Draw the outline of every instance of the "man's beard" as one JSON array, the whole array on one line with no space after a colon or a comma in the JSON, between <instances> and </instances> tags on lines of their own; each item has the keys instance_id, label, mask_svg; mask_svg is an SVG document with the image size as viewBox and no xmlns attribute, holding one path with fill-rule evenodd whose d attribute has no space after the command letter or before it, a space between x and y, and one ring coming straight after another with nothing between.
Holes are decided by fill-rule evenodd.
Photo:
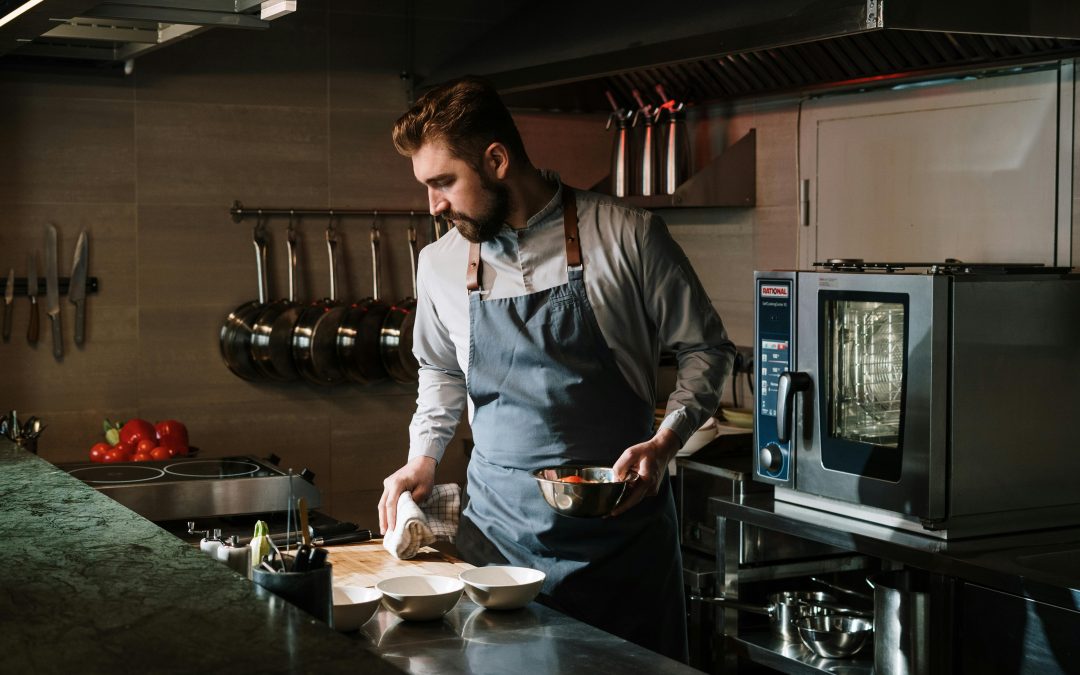
<instances>
[{"instance_id":1,"label":"man's beard","mask_svg":"<svg viewBox=\"0 0 1080 675\"><path fill-rule=\"evenodd\" d=\"M506 186L495 182L481 175L481 184L486 198L483 210L474 217L455 211L450 211L443 214L446 219L453 221L460 234L470 242L480 243L494 239L497 234L504 224L509 211L509 192Z\"/></svg>"}]
</instances>

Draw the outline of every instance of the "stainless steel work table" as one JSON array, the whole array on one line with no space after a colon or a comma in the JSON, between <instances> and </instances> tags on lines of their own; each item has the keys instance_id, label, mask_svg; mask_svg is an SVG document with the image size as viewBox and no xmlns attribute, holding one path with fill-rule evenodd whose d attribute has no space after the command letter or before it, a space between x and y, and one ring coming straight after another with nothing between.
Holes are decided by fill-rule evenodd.
<instances>
[{"instance_id":1,"label":"stainless steel work table","mask_svg":"<svg viewBox=\"0 0 1080 675\"><path fill-rule=\"evenodd\" d=\"M406 622L383 608L353 636L389 662L410 673L448 675L463 673L549 673L563 675L647 673L701 673L694 669L582 623L535 602L522 609L507 611L485 610L465 597L439 622Z\"/></svg>"},{"instance_id":2,"label":"stainless steel work table","mask_svg":"<svg viewBox=\"0 0 1080 675\"><path fill-rule=\"evenodd\" d=\"M709 512L718 519L717 531L725 529L720 519L736 521L822 543L853 552L914 567L962 582L972 589L985 588L980 594L1001 592L1053 608L1044 612L1037 609L1005 616L990 609L973 621L996 621L1004 639L1026 642L1024 646L996 643L982 635L980 630L961 630L949 609L938 619L936 635L955 631L970 642L983 641L979 647L952 654L933 655L941 672L957 667L973 673L988 667L1001 667L1004 673L1024 662L1037 673L1041 662L1053 666L1059 657L1070 663L1076 663L1075 641L1067 636L1080 621L1080 528L1064 528L948 541L776 500L769 494L751 494L738 499L714 497L709 500ZM869 674L872 670L872 654L862 654L849 663L820 659L804 650L784 644L768 633L753 632L732 638L748 649L751 659L791 673L832 672L834 668L845 668L845 672ZM1047 627L1051 614L1055 622L1054 635L1044 634L1033 638L1022 629L1025 623ZM1011 665L990 666L981 654L1008 656ZM944 581L931 590L951 597L950 585ZM977 654L974 668L970 662L971 654ZM1015 632L1007 622L1015 620Z\"/></svg>"}]
</instances>

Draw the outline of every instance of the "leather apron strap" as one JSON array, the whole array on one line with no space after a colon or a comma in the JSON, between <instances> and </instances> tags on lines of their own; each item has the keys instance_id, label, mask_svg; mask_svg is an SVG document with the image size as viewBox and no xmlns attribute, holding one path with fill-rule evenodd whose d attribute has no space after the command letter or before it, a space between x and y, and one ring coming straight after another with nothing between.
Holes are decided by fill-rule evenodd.
<instances>
[{"instance_id":1,"label":"leather apron strap","mask_svg":"<svg viewBox=\"0 0 1080 675\"><path fill-rule=\"evenodd\" d=\"M564 233L567 263L568 268L580 267L582 263L578 229L577 207L573 189L563 184L562 188L563 194L562 200L563 208ZM470 244L468 263L466 273L466 284L468 292L480 290L480 280L482 273L482 263L480 255L481 245L474 242Z\"/></svg>"}]
</instances>

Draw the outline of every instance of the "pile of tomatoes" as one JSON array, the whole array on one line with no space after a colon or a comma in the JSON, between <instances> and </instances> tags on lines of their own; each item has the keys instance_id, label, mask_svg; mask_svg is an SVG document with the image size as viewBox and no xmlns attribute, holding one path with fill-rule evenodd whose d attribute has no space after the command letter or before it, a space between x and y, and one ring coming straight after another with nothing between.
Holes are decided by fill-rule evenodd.
<instances>
[{"instance_id":1,"label":"pile of tomatoes","mask_svg":"<svg viewBox=\"0 0 1080 675\"><path fill-rule=\"evenodd\" d=\"M132 419L123 424L115 423L105 419L104 426L106 441L97 443L90 449L90 462L164 461L174 457L189 455L188 431L183 424L175 420L163 420L154 424L142 419Z\"/></svg>"}]
</instances>

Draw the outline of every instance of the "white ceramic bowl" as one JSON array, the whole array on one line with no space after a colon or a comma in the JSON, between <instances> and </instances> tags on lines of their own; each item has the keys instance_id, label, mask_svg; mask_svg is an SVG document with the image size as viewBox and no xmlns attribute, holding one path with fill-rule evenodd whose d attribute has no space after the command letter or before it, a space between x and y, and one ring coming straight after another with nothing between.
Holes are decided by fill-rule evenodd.
<instances>
[{"instance_id":1,"label":"white ceramic bowl","mask_svg":"<svg viewBox=\"0 0 1080 675\"><path fill-rule=\"evenodd\" d=\"M354 586L334 586L332 590L333 594L333 616L334 626L338 631L347 632L356 630L370 619L377 609L382 595L380 591L374 588Z\"/></svg>"},{"instance_id":2,"label":"white ceramic bowl","mask_svg":"<svg viewBox=\"0 0 1080 675\"><path fill-rule=\"evenodd\" d=\"M420 621L439 619L455 606L463 592L464 584L458 579L434 575L415 575L386 579L377 583L376 588L383 593L382 605L403 619Z\"/></svg>"},{"instance_id":3,"label":"white ceramic bowl","mask_svg":"<svg viewBox=\"0 0 1080 675\"><path fill-rule=\"evenodd\" d=\"M490 566L474 568L464 571L458 577L465 585L465 591L476 604L489 609L515 609L523 607L533 600L539 592L546 576L543 572L530 568L506 566Z\"/></svg>"}]
</instances>

